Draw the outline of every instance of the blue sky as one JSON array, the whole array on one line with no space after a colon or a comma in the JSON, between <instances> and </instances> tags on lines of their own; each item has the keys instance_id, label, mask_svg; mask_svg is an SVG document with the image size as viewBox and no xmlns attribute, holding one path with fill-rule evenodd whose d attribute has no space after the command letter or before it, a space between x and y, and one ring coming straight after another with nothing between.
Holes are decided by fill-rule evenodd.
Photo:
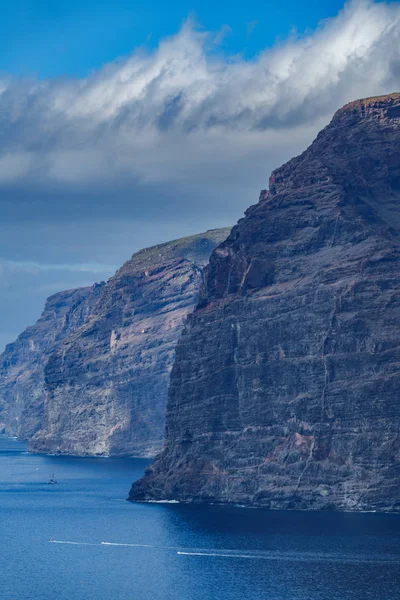
<instances>
[{"instance_id":1,"label":"blue sky","mask_svg":"<svg viewBox=\"0 0 400 600\"><path fill-rule=\"evenodd\" d=\"M118 57L129 53L137 46L155 47L161 39L178 31L186 18L192 16L200 26L209 31L221 32L219 48L229 54L242 53L247 59L279 39L285 39L293 29L301 33L316 27L320 20L334 16L344 4L343 0L250 0L231 2L214 0L193 0L189 3L183 0L170 1L160 0L70 0L66 2L58 0L3 0L0 23L0 70L19 75L37 75L41 78L59 76L84 76L89 72Z\"/></svg>"},{"instance_id":2,"label":"blue sky","mask_svg":"<svg viewBox=\"0 0 400 600\"><path fill-rule=\"evenodd\" d=\"M0 22L0 349L38 318L47 296L57 291L90 284L107 278L134 252L146 246L234 223L267 186L271 171L305 149L338 108L351 100L400 90L400 1L351 0L344 6L340 0L289 0L228 2L147 0L133 3L122 0L2 0Z\"/></svg>"}]
</instances>

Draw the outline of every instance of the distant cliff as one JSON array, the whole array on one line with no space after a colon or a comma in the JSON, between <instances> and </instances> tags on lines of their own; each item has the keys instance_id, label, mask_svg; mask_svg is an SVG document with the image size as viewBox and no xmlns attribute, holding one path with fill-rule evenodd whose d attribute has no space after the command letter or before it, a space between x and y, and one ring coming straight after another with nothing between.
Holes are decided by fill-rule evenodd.
<instances>
[{"instance_id":1,"label":"distant cliff","mask_svg":"<svg viewBox=\"0 0 400 600\"><path fill-rule=\"evenodd\" d=\"M35 326L27 329L14 344L9 345L1 358L3 367L0 373L0 420L7 431L27 440L29 449L33 451L83 455L124 455L151 456L162 448L168 382L176 342L187 314L192 311L197 300L202 271L214 247L229 234L228 228L209 232L153 247L134 254L106 284L57 294L48 300L44 313Z\"/></svg>"},{"instance_id":2,"label":"distant cliff","mask_svg":"<svg viewBox=\"0 0 400 600\"><path fill-rule=\"evenodd\" d=\"M216 502L280 508L400 511L400 94L384 97L358 101L341 109L308 149L272 174L269 189L233 229L228 239L213 252L198 306L188 322L177 347L168 401L165 449L143 478L132 486L130 500L172 499L187 502Z\"/></svg>"},{"instance_id":3,"label":"distant cliff","mask_svg":"<svg viewBox=\"0 0 400 600\"><path fill-rule=\"evenodd\" d=\"M30 439L41 427L43 420L44 386L44 369L48 358L60 342L73 331L81 326L89 316L92 309L105 284L96 284L91 287L65 291L55 294L48 299L43 312L36 324L26 329L15 342L8 345L0 358L0 429L25 440Z\"/></svg>"}]
</instances>

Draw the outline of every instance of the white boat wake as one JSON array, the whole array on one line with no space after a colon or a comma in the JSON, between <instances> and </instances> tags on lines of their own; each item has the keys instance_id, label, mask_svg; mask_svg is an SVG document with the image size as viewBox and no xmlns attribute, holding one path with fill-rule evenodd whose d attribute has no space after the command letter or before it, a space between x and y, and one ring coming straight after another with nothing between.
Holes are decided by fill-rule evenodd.
<instances>
[{"instance_id":1,"label":"white boat wake","mask_svg":"<svg viewBox=\"0 0 400 600\"><path fill-rule=\"evenodd\" d=\"M193 556L214 557L238 558L253 559L266 559L270 557L262 555L244 554L233 554L235 553L228 554L213 552L195 552L181 551L177 551L177 555Z\"/></svg>"},{"instance_id":2,"label":"white boat wake","mask_svg":"<svg viewBox=\"0 0 400 600\"><path fill-rule=\"evenodd\" d=\"M61 540L56 540L50 539L49 542L51 543L60 544L77 545L92 546L96 546L99 544L95 543L87 542L67 541Z\"/></svg>"},{"instance_id":3,"label":"white boat wake","mask_svg":"<svg viewBox=\"0 0 400 600\"><path fill-rule=\"evenodd\" d=\"M372 554L368 555L360 555L337 553L327 553L292 551L275 551L271 550L263 551L248 551L227 549L203 548L185 548L173 546L167 546L147 544L123 543L103 541L101 542L86 542L50 539L49 543L81 546L122 547L138 549L159 550L173 551L179 556L205 557L218 558L245 559L277 561L312 562L355 563L389 563L400 564L400 555L389 554L385 555Z\"/></svg>"}]
</instances>

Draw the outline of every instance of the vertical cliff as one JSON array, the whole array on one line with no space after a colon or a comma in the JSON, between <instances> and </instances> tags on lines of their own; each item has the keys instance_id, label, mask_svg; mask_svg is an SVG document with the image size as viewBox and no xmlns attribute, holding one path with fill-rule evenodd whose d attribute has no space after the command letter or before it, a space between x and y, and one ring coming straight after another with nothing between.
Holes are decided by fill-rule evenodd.
<instances>
[{"instance_id":1,"label":"vertical cliff","mask_svg":"<svg viewBox=\"0 0 400 600\"><path fill-rule=\"evenodd\" d=\"M178 344L169 393L165 449L143 478L132 486L130 500L174 499L179 501L236 503L277 508L368 510L400 510L400 94L354 102L338 111L331 122L304 153L271 174L269 188L211 256L200 301Z\"/></svg>"},{"instance_id":2,"label":"vertical cliff","mask_svg":"<svg viewBox=\"0 0 400 600\"><path fill-rule=\"evenodd\" d=\"M134 254L103 287L89 318L53 349L44 368L45 378L41 427L29 441L28 446L32 451L85 455L123 455L152 456L162 448L165 423L165 409L169 377L174 355L175 345L187 314L192 311L197 301L200 282L203 276L202 270L215 246L228 235L229 230L223 228L150 248Z\"/></svg>"},{"instance_id":3,"label":"vertical cliff","mask_svg":"<svg viewBox=\"0 0 400 600\"><path fill-rule=\"evenodd\" d=\"M0 428L12 435L16 435L21 439L26 440L32 437L42 426L43 412L44 382L44 368L49 356L58 344L73 331L81 326L86 320L102 289L102 285L96 284L95 286L65 291L55 294L48 299L43 312L36 324L26 329L15 342L8 345L0 358Z\"/></svg>"}]
</instances>

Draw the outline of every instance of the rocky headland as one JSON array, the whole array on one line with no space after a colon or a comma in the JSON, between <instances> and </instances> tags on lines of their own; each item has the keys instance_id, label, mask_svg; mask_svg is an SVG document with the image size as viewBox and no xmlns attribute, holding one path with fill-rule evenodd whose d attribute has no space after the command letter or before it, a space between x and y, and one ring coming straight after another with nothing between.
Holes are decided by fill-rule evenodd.
<instances>
[{"instance_id":1,"label":"rocky headland","mask_svg":"<svg viewBox=\"0 0 400 600\"><path fill-rule=\"evenodd\" d=\"M202 272L214 247L228 236L229 229L221 229L159 245L134 254L108 282L91 287L57 294L48 300L43 315L36 324L25 331L14 344L8 345L1 358L0 385L0 420L5 431L27 441L30 451L80 455L123 455L152 456L162 448L164 431L168 380L173 361L175 345L187 314L192 311L197 301Z\"/></svg>"},{"instance_id":2,"label":"rocky headland","mask_svg":"<svg viewBox=\"0 0 400 600\"><path fill-rule=\"evenodd\" d=\"M273 508L400 511L400 94L357 101L343 107L304 153L273 172L268 188L211 256L197 308L190 316L178 343L169 392L165 449L130 492L131 501L176 500L184 502L233 503Z\"/></svg>"},{"instance_id":3,"label":"rocky headland","mask_svg":"<svg viewBox=\"0 0 400 600\"><path fill-rule=\"evenodd\" d=\"M87 320L105 284L96 284L91 287L63 291L48 298L41 316L35 325L29 327L12 343L8 345L0 358L0 430L27 441L42 427L44 403L44 371L48 358L60 342Z\"/></svg>"}]
</instances>

